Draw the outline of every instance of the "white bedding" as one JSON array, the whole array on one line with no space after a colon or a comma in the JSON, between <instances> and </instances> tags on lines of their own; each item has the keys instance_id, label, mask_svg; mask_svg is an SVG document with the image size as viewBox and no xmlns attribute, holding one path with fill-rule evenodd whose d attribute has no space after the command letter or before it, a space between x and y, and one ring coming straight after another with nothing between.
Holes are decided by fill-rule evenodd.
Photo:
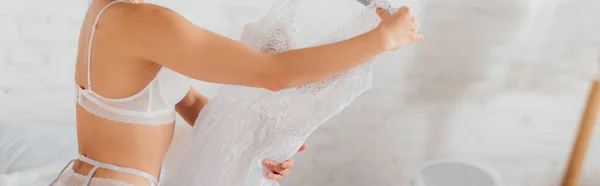
<instances>
[{"instance_id":1,"label":"white bedding","mask_svg":"<svg viewBox=\"0 0 600 186\"><path fill-rule=\"evenodd\" d=\"M78 154L77 148L76 129L74 124L69 125L61 124L13 124L11 125L0 125L0 186L41 186L48 185L58 174L65 165L71 160L76 158ZM190 127L186 126L177 126L171 148L168 152L164 162L167 174L170 172L168 168L174 162L178 161L181 157L180 149L184 147Z\"/></svg>"},{"instance_id":2,"label":"white bedding","mask_svg":"<svg viewBox=\"0 0 600 186\"><path fill-rule=\"evenodd\" d=\"M0 186L43 186L47 185L54 180L60 171L65 165L68 161L63 162L57 162L47 165L42 166L20 171L7 174L0 174Z\"/></svg>"},{"instance_id":3,"label":"white bedding","mask_svg":"<svg viewBox=\"0 0 600 186\"><path fill-rule=\"evenodd\" d=\"M0 185L5 186L34 186L47 185L58 173L67 162L77 155L77 150L76 131L74 125L46 124L14 124L12 125L0 125Z\"/></svg>"}]
</instances>

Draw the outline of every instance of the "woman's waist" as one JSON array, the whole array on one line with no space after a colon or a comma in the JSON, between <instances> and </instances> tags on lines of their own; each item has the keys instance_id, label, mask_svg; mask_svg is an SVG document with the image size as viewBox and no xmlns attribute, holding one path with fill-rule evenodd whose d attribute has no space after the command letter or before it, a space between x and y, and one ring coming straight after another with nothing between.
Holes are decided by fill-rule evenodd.
<instances>
[{"instance_id":1,"label":"woman's waist","mask_svg":"<svg viewBox=\"0 0 600 186\"><path fill-rule=\"evenodd\" d=\"M118 166L136 169L153 174L157 174L160 170L163 160L172 140L172 135L161 135L156 132L146 131L123 131L115 128L111 131L99 130L79 135L79 154L97 161ZM99 174L111 174L111 171L100 171ZM84 168L93 166L86 166L84 163Z\"/></svg>"},{"instance_id":2,"label":"woman's waist","mask_svg":"<svg viewBox=\"0 0 600 186\"><path fill-rule=\"evenodd\" d=\"M80 155L102 162L124 167L134 168L146 171L159 170L170 143L170 140L162 141L154 139L140 140L136 139L102 138L97 138L95 137L86 144L80 144Z\"/></svg>"},{"instance_id":3,"label":"woman's waist","mask_svg":"<svg viewBox=\"0 0 600 186\"><path fill-rule=\"evenodd\" d=\"M91 118L78 115L77 122L77 131L80 153L84 154L95 153L96 156L115 154L130 155L134 157L140 155L149 156L163 156L170 145L174 132L174 124L154 125L129 124L95 118Z\"/></svg>"}]
</instances>

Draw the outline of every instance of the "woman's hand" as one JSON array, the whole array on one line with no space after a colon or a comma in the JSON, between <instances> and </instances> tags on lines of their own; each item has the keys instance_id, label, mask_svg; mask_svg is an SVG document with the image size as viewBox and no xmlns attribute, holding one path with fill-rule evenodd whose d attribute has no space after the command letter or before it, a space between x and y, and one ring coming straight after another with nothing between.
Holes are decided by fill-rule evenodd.
<instances>
[{"instance_id":1,"label":"woman's hand","mask_svg":"<svg viewBox=\"0 0 600 186\"><path fill-rule=\"evenodd\" d=\"M277 181L279 181L284 177L288 175L290 170L294 167L294 160L290 159L280 164L278 164L271 160L265 160L263 161L263 165L274 171L271 172L267 172L266 174L267 178ZM308 147L305 143L304 145L302 145L298 152L302 152L303 151Z\"/></svg>"},{"instance_id":2,"label":"woman's hand","mask_svg":"<svg viewBox=\"0 0 600 186\"><path fill-rule=\"evenodd\" d=\"M402 6L398 11L390 15L386 10L379 8L377 10L378 15L381 17L382 21L376 29L383 35L385 42L385 46L387 50L395 50L412 43L419 41L423 39L422 35L418 33L419 22L412 14L410 9L406 6Z\"/></svg>"}]
</instances>

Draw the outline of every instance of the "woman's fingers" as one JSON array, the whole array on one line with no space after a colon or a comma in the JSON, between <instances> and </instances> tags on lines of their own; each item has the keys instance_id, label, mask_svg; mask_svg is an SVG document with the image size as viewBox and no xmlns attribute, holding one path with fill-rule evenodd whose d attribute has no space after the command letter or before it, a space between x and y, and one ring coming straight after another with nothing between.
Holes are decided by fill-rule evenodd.
<instances>
[{"instance_id":1,"label":"woman's fingers","mask_svg":"<svg viewBox=\"0 0 600 186\"><path fill-rule=\"evenodd\" d=\"M304 151L307 147L307 145L305 144L303 144L298 151L299 152L300 152Z\"/></svg>"},{"instance_id":2,"label":"woman's fingers","mask_svg":"<svg viewBox=\"0 0 600 186\"><path fill-rule=\"evenodd\" d=\"M377 8L376 11L380 18L383 19L388 18L386 17L390 16L389 12L388 12L385 10L381 8Z\"/></svg>"},{"instance_id":3,"label":"woman's fingers","mask_svg":"<svg viewBox=\"0 0 600 186\"><path fill-rule=\"evenodd\" d=\"M417 20L415 20L414 25L416 30L418 30L419 26L420 26L420 22Z\"/></svg>"},{"instance_id":4,"label":"woman's fingers","mask_svg":"<svg viewBox=\"0 0 600 186\"><path fill-rule=\"evenodd\" d=\"M271 170L272 170L272 172L268 172L265 174L267 178L277 181L281 180L284 177L288 175L290 170L294 168L294 161L291 159L288 160L280 164L277 163L271 160L264 160L262 164ZM302 152L303 151L307 148L307 144L303 144L299 149L298 152Z\"/></svg>"},{"instance_id":5,"label":"woman's fingers","mask_svg":"<svg viewBox=\"0 0 600 186\"><path fill-rule=\"evenodd\" d=\"M269 179L272 179L278 181L289 174L289 171L294 168L294 161L290 159L286 161L281 164L278 164L272 161L268 160L263 161L263 164L271 170L273 171L271 172L267 172L266 175Z\"/></svg>"},{"instance_id":6,"label":"woman's fingers","mask_svg":"<svg viewBox=\"0 0 600 186\"><path fill-rule=\"evenodd\" d=\"M274 162L269 160L265 160L263 163L263 164L274 172L274 173L286 176L289 169L293 168L294 164L293 165L293 161L289 160L281 164L278 164Z\"/></svg>"},{"instance_id":7,"label":"woman's fingers","mask_svg":"<svg viewBox=\"0 0 600 186\"><path fill-rule=\"evenodd\" d=\"M280 181L283 177L282 175L271 172L267 172L266 175L267 178L277 181Z\"/></svg>"},{"instance_id":8,"label":"woman's fingers","mask_svg":"<svg viewBox=\"0 0 600 186\"><path fill-rule=\"evenodd\" d=\"M288 170L293 169L295 165L294 166L294 161L291 159L288 160L281 164L281 167L286 170Z\"/></svg>"},{"instance_id":9,"label":"woman's fingers","mask_svg":"<svg viewBox=\"0 0 600 186\"><path fill-rule=\"evenodd\" d=\"M272 170L276 173L277 173L281 172L285 170L286 169L281 166L283 165L278 164L273 161L269 160L265 160L263 163L266 167Z\"/></svg>"},{"instance_id":10,"label":"woman's fingers","mask_svg":"<svg viewBox=\"0 0 600 186\"><path fill-rule=\"evenodd\" d=\"M414 41L421 41L423 39L423 35L419 34L415 34L414 39Z\"/></svg>"}]
</instances>

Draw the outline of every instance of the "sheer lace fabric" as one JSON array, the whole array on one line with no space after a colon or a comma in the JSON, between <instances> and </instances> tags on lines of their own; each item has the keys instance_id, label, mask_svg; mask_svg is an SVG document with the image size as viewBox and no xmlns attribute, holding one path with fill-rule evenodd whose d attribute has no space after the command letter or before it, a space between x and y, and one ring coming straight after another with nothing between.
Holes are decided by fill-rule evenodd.
<instances>
[{"instance_id":1,"label":"sheer lace fabric","mask_svg":"<svg viewBox=\"0 0 600 186\"><path fill-rule=\"evenodd\" d=\"M190 136L189 146L180 163L174 170L178 174L166 179L166 185L208 185L231 186L276 186L277 182L267 179L264 175L266 171L261 162L266 158L281 162L292 157L310 134L331 117L337 114L363 92L370 88L372 75L370 60L346 72L323 81L275 92L263 89L240 86L225 85L220 88L218 94L203 108ZM293 9L298 0L280 0L265 17L257 22L245 25L241 41L255 49L268 53L275 53L289 50L295 47L293 37L297 29L293 24L294 16ZM380 21L375 9L381 1L375 1L350 22L340 26L337 30L319 39L315 39L317 45L341 41L374 29Z\"/></svg>"},{"instance_id":2,"label":"sheer lace fabric","mask_svg":"<svg viewBox=\"0 0 600 186\"><path fill-rule=\"evenodd\" d=\"M107 98L100 95L89 89L84 89L78 88L77 103L87 111L95 115L107 119L132 124L143 124L147 125L160 124L167 124L175 121L175 111L174 107L187 93L191 86L191 82L189 78L167 68L163 67L156 76L146 87L136 94L125 98L115 99Z\"/></svg>"},{"instance_id":3,"label":"sheer lace fabric","mask_svg":"<svg viewBox=\"0 0 600 186\"><path fill-rule=\"evenodd\" d=\"M84 186L87 181L87 176L82 175L75 172L70 167L64 171L52 186ZM92 177L89 186L134 186L133 184L129 184L121 181L103 178Z\"/></svg>"}]
</instances>

